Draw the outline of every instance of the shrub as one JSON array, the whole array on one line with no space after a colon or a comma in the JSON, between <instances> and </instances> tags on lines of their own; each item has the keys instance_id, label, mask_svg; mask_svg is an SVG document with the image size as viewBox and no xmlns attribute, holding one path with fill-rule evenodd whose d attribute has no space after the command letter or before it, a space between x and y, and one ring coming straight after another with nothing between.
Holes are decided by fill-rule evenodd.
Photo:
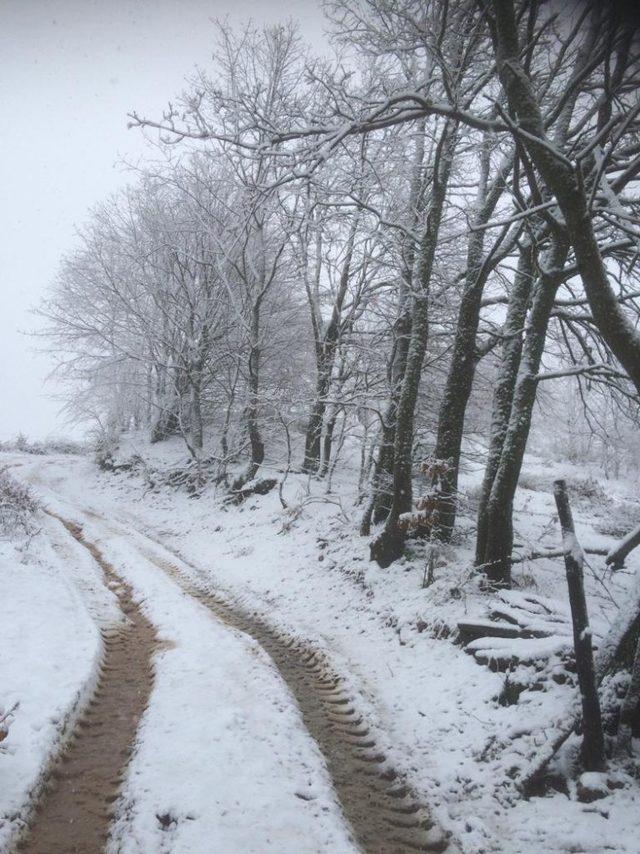
<instances>
[{"instance_id":1,"label":"shrub","mask_svg":"<svg viewBox=\"0 0 640 854\"><path fill-rule=\"evenodd\" d=\"M611 500L596 478L591 477L583 478L575 477L568 479L568 486L573 498L578 502L581 501L588 504L598 504L603 506L611 503Z\"/></svg>"},{"instance_id":2,"label":"shrub","mask_svg":"<svg viewBox=\"0 0 640 854\"><path fill-rule=\"evenodd\" d=\"M520 475L518 482L518 486L523 489L538 492L547 492L552 490L551 479L547 477L523 470Z\"/></svg>"},{"instance_id":3,"label":"shrub","mask_svg":"<svg viewBox=\"0 0 640 854\"><path fill-rule=\"evenodd\" d=\"M34 517L40 505L29 488L18 481L10 474L7 468L1 468L0 473L0 533L6 537L10 537L20 530L29 537L35 533Z\"/></svg>"},{"instance_id":4,"label":"shrub","mask_svg":"<svg viewBox=\"0 0 640 854\"><path fill-rule=\"evenodd\" d=\"M34 455L61 454L81 454L86 452L86 444L78 441L61 439L47 439L43 441L30 441L23 434L19 434L14 440L0 441L0 451L11 452L17 452Z\"/></svg>"},{"instance_id":5,"label":"shrub","mask_svg":"<svg viewBox=\"0 0 640 854\"><path fill-rule=\"evenodd\" d=\"M92 445L95 462L101 470L112 471L114 466L114 456L118 450L119 442L119 437L117 431L110 429L99 429L92 434Z\"/></svg>"}]
</instances>

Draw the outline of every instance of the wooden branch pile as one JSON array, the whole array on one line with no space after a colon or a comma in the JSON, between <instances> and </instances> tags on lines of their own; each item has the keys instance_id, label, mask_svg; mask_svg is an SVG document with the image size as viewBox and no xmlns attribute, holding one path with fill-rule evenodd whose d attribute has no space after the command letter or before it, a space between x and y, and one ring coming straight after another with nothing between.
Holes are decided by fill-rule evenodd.
<instances>
[{"instance_id":1,"label":"wooden branch pile","mask_svg":"<svg viewBox=\"0 0 640 854\"><path fill-rule=\"evenodd\" d=\"M206 486L211 483L218 484L224 480L225 475L220 473L220 458L209 456L198 460L190 459L176 466L163 470L150 466L144 461L139 458L135 468L131 467L128 469L132 471L140 470L144 476L150 490L154 490L161 486L167 486L176 490L185 490L191 497L199 497Z\"/></svg>"},{"instance_id":2,"label":"wooden branch pile","mask_svg":"<svg viewBox=\"0 0 640 854\"><path fill-rule=\"evenodd\" d=\"M571 658L572 632L569 615L560 611L549 601L533 594L510 590L505 590L496 594L496 599L490 603L486 619L458 622L458 640L469 654L473 655L478 663L489 666L493 671L504 671L520 664L546 664L554 655L569 663Z\"/></svg>"}]
</instances>

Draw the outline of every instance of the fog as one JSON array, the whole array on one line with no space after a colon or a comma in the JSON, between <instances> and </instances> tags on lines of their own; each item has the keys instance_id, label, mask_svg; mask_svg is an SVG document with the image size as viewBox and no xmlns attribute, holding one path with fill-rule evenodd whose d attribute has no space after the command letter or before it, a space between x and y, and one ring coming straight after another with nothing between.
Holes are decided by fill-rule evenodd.
<instances>
[{"instance_id":1,"label":"fog","mask_svg":"<svg viewBox=\"0 0 640 854\"><path fill-rule=\"evenodd\" d=\"M0 52L2 56L3 127L0 178L4 199L0 215L0 257L2 308L0 315L0 438L10 438L20 431L34 438L78 433L61 414L60 386L54 381L44 382L55 366L52 354L41 352L46 343L36 335L43 324L32 312L54 279L61 255L73 247L77 225L81 225L89 207L128 181L126 163L134 163L145 154L145 143L140 130L127 130L127 113L134 109L147 116L159 115L169 99L181 90L184 77L197 65L208 65L214 39L213 19L228 17L234 24L251 17L258 22L277 22L284 13L298 20L305 37L317 46L322 43L323 20L319 0L289 0L287 5L270 0L255 3L245 0L112 0L108 3L85 0L2 0L0 7Z\"/></svg>"}]
</instances>

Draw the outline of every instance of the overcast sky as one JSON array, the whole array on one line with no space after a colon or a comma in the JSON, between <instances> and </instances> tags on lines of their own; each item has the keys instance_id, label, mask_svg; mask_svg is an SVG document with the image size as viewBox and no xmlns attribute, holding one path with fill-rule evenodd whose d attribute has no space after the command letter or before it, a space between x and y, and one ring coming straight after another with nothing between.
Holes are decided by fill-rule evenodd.
<instances>
[{"instance_id":1,"label":"overcast sky","mask_svg":"<svg viewBox=\"0 0 640 854\"><path fill-rule=\"evenodd\" d=\"M182 88L183 79L196 65L207 66L213 41L213 18L229 16L231 20L279 21L284 15L300 20L304 35L317 46L322 44L323 21L319 0L117 0L0 0L0 86L3 118L1 135L0 180L3 201L0 219L0 439L14 437L19 430L34 438L69 434L70 428L58 413L62 403L50 398L56 388L43 382L53 366L49 357L35 350L42 345L21 333L37 329L39 320L31 314L55 276L60 256L74 246L75 226L82 223L90 206L128 181L121 160L136 161L145 154L141 131L127 130L127 112L134 109L147 116L159 116L167 101Z\"/></svg>"}]
</instances>

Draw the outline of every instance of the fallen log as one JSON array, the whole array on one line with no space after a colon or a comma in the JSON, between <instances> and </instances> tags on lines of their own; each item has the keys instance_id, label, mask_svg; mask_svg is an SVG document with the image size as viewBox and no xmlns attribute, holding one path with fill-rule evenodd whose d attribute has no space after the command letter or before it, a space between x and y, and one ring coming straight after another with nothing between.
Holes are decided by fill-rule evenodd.
<instances>
[{"instance_id":1,"label":"fallen log","mask_svg":"<svg viewBox=\"0 0 640 854\"><path fill-rule=\"evenodd\" d=\"M500 638L482 637L468 643L464 650L469 654L473 655L478 664L487 665L492 671L505 671L519 665L536 665L536 670L547 663L552 656L565 657L571 652L571 642L568 636L553 635L548 637L538 638L534 637Z\"/></svg>"},{"instance_id":2,"label":"fallen log","mask_svg":"<svg viewBox=\"0 0 640 854\"><path fill-rule=\"evenodd\" d=\"M566 630L568 626L568 621L565 615L556 613L539 614L505 604L498 603L493 605L489 615L491 620L504 621L518 626L523 633L530 637L543 637L558 633L559 630Z\"/></svg>"},{"instance_id":3,"label":"fallen log","mask_svg":"<svg viewBox=\"0 0 640 854\"><path fill-rule=\"evenodd\" d=\"M458 640L462 645L466 645L472 641L485 637L508 638L513 638L522 637L520 628L509 622L497 622L490 620L477 620L475 621L464 621L458 622Z\"/></svg>"},{"instance_id":4,"label":"fallen log","mask_svg":"<svg viewBox=\"0 0 640 854\"><path fill-rule=\"evenodd\" d=\"M489 603L488 619L461 620L458 624L458 641L463 645L485 637L522 639L543 638L571 634L567 615L554 610L553 604L531 594L525 594L515 591L501 591L496 594L496 599Z\"/></svg>"}]
</instances>

